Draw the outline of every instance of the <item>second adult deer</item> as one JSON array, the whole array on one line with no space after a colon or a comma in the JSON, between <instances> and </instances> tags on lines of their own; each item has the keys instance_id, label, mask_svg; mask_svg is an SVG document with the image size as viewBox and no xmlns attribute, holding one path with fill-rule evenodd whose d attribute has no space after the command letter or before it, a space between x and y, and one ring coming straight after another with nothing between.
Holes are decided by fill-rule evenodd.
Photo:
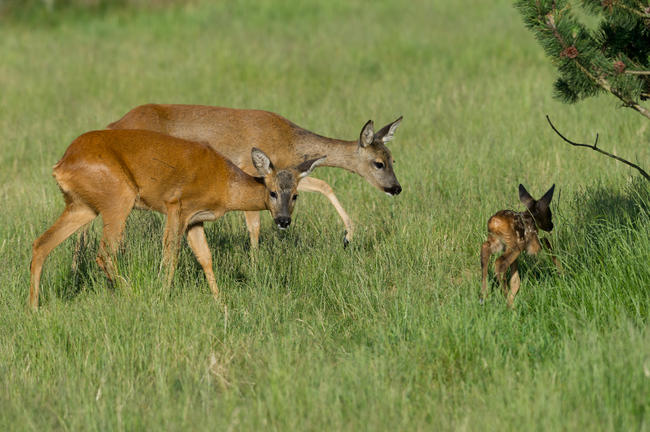
<instances>
[{"instance_id":1,"label":"second adult deer","mask_svg":"<svg viewBox=\"0 0 650 432\"><path fill-rule=\"evenodd\" d=\"M290 224L299 180L308 175L325 157L319 157L307 160L287 169L277 170L269 158L259 149L252 149L250 158L259 177L248 175L207 145L188 141L151 131L137 130L105 130L85 133L71 143L61 160L54 166L53 174L64 196L66 206L58 220L33 243L29 304L34 309L38 307L39 286L43 265L48 254L65 239L101 214L103 222L103 233L96 261L111 280L115 280L116 270L113 261L119 245L127 218L133 208L154 210L167 215L163 239L163 263L168 267L166 283L171 283L176 265L180 240L185 232L190 247L204 271L213 294L218 296L218 289L212 267L212 259L203 228L203 222L215 220L227 212L234 210L256 211L269 209L278 227L285 228Z\"/></svg>"},{"instance_id":2,"label":"second adult deer","mask_svg":"<svg viewBox=\"0 0 650 432\"><path fill-rule=\"evenodd\" d=\"M481 290L481 302L485 299L487 292L487 283L488 267L490 256L501 251L505 252L495 261L495 274L507 298L507 303L509 307L513 306L514 299L520 287L520 281L517 260L522 251L535 255L542 249L537 228L549 232L553 229L552 216L550 204L554 191L555 184L548 190L540 200L535 200L520 183L519 188L519 199L527 208L522 213L509 210L501 210L488 219L488 239L483 244L481 250L482 283ZM550 242L545 237L540 240L548 249L552 250ZM506 289L506 271L510 268L509 290ZM560 264L555 256L551 256L555 265L561 270Z\"/></svg>"},{"instance_id":3,"label":"second adult deer","mask_svg":"<svg viewBox=\"0 0 650 432\"><path fill-rule=\"evenodd\" d=\"M249 157L251 147L259 148L269 155L279 168L295 165L316 155L328 156L322 166L339 167L360 175L373 185L390 195L398 195L402 189L393 170L393 158L386 144L393 139L394 134L401 121L401 117L375 132L373 121L368 121L363 127L358 139L348 141L324 137L300 127L280 115L267 111L195 105L163 104L146 104L134 108L117 121L107 125L108 129L142 129L151 130L194 141L205 142L229 159L240 168L250 174L255 173ZM325 195L336 209L345 226L344 245L352 240L354 231L352 222L328 183L310 176L299 183L299 191L319 192ZM245 216L252 248L256 248L258 244L260 221L259 212L247 212Z\"/></svg>"}]
</instances>

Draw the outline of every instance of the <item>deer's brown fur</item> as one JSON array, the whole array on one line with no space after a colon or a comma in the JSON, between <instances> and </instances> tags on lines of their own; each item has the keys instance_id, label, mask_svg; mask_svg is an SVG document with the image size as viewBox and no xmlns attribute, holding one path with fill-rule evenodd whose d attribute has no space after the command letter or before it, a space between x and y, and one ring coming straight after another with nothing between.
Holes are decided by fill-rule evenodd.
<instances>
[{"instance_id":1,"label":"deer's brown fur","mask_svg":"<svg viewBox=\"0 0 650 432\"><path fill-rule=\"evenodd\" d=\"M552 216L550 205L554 190L554 184L540 200L535 200L520 183L519 188L519 195L521 202L528 208L522 212L517 212L510 210L501 210L488 219L488 239L483 244L481 250L482 283L481 288L481 302L485 299L487 292L487 278L490 255L503 251L503 254L495 261L495 272L497 279L501 285L509 307L513 307L514 299L520 287L520 281L517 260L521 252L525 251L532 255L536 255L542 248L538 232L538 228L549 232L553 229ZM510 268L509 291L506 286L506 271ZM551 250L550 242L546 239L542 238L545 247ZM560 270L560 264L556 257L552 256L553 261Z\"/></svg>"},{"instance_id":2,"label":"deer's brown fur","mask_svg":"<svg viewBox=\"0 0 650 432\"><path fill-rule=\"evenodd\" d=\"M393 196L401 193L401 187L394 174L392 156L385 144L393 138L394 133L402 118L387 125L375 133L372 121L365 123L358 139L348 141L324 137L299 127L280 115L266 111L194 105L175 105L147 104L132 109L119 120L108 125L108 129L147 129L194 141L205 142L247 173L255 173L249 156L251 147L260 148L272 159L277 167L281 168L295 165L318 155L326 155L327 159L323 166L339 167L360 175L376 187ZM312 178L306 178L300 182L299 191L319 192L325 195L335 207L345 226L346 232L344 240L346 244L352 239L354 230L352 221L343 208L329 185L324 181ZM259 231L259 212L245 214L252 246L257 248Z\"/></svg>"},{"instance_id":3,"label":"deer's brown fur","mask_svg":"<svg viewBox=\"0 0 650 432\"><path fill-rule=\"evenodd\" d=\"M66 207L57 221L33 243L29 304L34 308L38 307L39 283L44 262L51 250L76 231L101 214L103 221L103 234L96 261L112 281L116 276L113 259L121 239L127 217L133 208L149 209L163 213L167 216L163 239L163 261L168 268L167 283L171 282L176 264L179 245L183 233L187 232L188 242L205 273L209 284L215 296L219 294L212 269L212 260L203 229L203 223L219 218L226 212L234 210L269 210L280 228L289 224L299 180L308 174L323 158L308 160L287 169L276 170L268 157L260 149L253 149L249 157L260 177L254 177L244 172L208 146L146 130L106 130L90 132L82 135L71 143L61 160L54 166L53 174L64 196Z\"/></svg>"}]
</instances>

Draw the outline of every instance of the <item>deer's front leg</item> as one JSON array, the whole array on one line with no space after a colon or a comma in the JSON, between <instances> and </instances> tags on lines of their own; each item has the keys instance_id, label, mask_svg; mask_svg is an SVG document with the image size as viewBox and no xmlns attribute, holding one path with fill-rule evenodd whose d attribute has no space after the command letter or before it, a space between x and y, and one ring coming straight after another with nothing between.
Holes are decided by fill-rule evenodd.
<instances>
[{"instance_id":1,"label":"deer's front leg","mask_svg":"<svg viewBox=\"0 0 650 432\"><path fill-rule=\"evenodd\" d=\"M178 253L182 234L181 223L181 219L180 215L181 211L180 203L175 203L167 205L167 218L163 238L163 259L162 263L167 272L165 282L166 289L170 287L172 282L178 258Z\"/></svg>"},{"instance_id":2,"label":"deer's front leg","mask_svg":"<svg viewBox=\"0 0 650 432\"><path fill-rule=\"evenodd\" d=\"M354 232L354 227L352 221L340 203L329 184L322 180L311 177L305 177L300 182L298 186L298 191L318 192L326 196L336 210L343 222L345 227L344 240L344 247L348 245L353 238Z\"/></svg>"},{"instance_id":3,"label":"deer's front leg","mask_svg":"<svg viewBox=\"0 0 650 432\"><path fill-rule=\"evenodd\" d=\"M245 211L244 214L247 227L249 234L250 244L251 250L257 250L259 245L260 219L260 211Z\"/></svg>"},{"instance_id":4,"label":"deer's front leg","mask_svg":"<svg viewBox=\"0 0 650 432\"><path fill-rule=\"evenodd\" d=\"M187 237L188 243L194 254L197 260L202 267L214 297L217 298L219 293L214 273L213 273L211 252L208 245L202 222L189 228L187 232Z\"/></svg>"},{"instance_id":5,"label":"deer's front leg","mask_svg":"<svg viewBox=\"0 0 650 432\"><path fill-rule=\"evenodd\" d=\"M541 238L541 241L544 247L545 247L549 250L551 258L558 271L558 273L562 273L563 270L560 262L555 255L554 253L553 255L553 250L550 241L546 238Z\"/></svg>"}]
</instances>

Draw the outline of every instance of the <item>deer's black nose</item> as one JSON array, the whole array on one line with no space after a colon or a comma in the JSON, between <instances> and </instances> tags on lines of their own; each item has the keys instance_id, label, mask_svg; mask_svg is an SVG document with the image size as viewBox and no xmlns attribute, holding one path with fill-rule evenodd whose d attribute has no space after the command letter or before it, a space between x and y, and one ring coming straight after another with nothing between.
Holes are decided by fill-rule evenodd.
<instances>
[{"instance_id":1,"label":"deer's black nose","mask_svg":"<svg viewBox=\"0 0 650 432\"><path fill-rule=\"evenodd\" d=\"M275 222L278 226L278 227L282 229L286 229L290 224L291 222L291 218L282 216L283 217L279 217L275 218Z\"/></svg>"},{"instance_id":2,"label":"deer's black nose","mask_svg":"<svg viewBox=\"0 0 650 432\"><path fill-rule=\"evenodd\" d=\"M394 196L400 194L402 190L401 186L398 184L393 186L385 188L384 187L384 191L389 194Z\"/></svg>"}]
</instances>

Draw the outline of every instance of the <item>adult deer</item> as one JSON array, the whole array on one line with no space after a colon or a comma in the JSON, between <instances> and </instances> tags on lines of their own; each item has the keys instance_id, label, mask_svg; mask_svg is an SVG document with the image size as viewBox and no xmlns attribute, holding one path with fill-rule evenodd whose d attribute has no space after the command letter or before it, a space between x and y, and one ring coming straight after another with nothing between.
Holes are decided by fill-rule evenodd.
<instances>
[{"instance_id":1,"label":"adult deer","mask_svg":"<svg viewBox=\"0 0 650 432\"><path fill-rule=\"evenodd\" d=\"M482 282L481 291L481 302L485 299L487 292L487 280L489 258L492 254L505 251L495 262L495 273L504 293L507 297L508 307L513 307L514 298L520 287L520 279L518 269L517 259L523 250L532 255L536 255L542 248L537 228L549 232L553 229L552 216L550 204L554 191L555 184L548 190L540 200L535 200L520 183L519 188L519 199L526 206L527 210L520 212L508 210L501 210L488 219L488 240L483 243L481 251ZM509 267L511 271L509 285L509 292L506 288L506 272ZM548 239L542 238L543 245L551 251L551 245ZM552 255L551 257L560 272L561 266L556 257Z\"/></svg>"},{"instance_id":2,"label":"adult deer","mask_svg":"<svg viewBox=\"0 0 650 432\"><path fill-rule=\"evenodd\" d=\"M194 141L205 142L249 174L255 172L248 155L252 147L260 148L280 167L292 166L318 155L326 155L327 159L323 166L339 167L360 175L377 188L391 195L398 195L402 190L393 170L393 158L385 144L392 140L402 117L375 132L372 120L363 126L358 140L347 141L324 137L299 127L278 114L265 111L194 105L168 105L148 104L134 108L117 121L108 125L107 129L142 129L151 130ZM338 200L331 187L324 181L310 177L302 180L297 190L323 193L327 197L338 213L345 225L344 246L352 240L354 232L352 221ZM245 217L252 248L257 248L260 224L259 212L246 212Z\"/></svg>"},{"instance_id":3,"label":"adult deer","mask_svg":"<svg viewBox=\"0 0 650 432\"><path fill-rule=\"evenodd\" d=\"M48 254L64 240L99 215L103 218L103 233L96 261L111 281L115 280L116 272L113 260L117 252L127 217L134 207L157 211L167 215L163 239L163 263L167 268L166 284L171 283L176 265L181 236L186 232L189 245L204 271L213 294L218 296L218 289L212 267L212 259L203 228L203 222L215 220L226 212L234 210L256 211L269 209L278 227L285 228L290 224L299 180L309 174L325 157L312 158L288 169L277 170L269 158L259 149L253 148L250 157L259 177L248 175L207 145L188 141L151 131L137 130L105 130L85 133L71 143L61 160L53 167L53 174L64 196L66 206L58 220L33 243L29 304L34 309L38 307L39 284L44 262Z\"/></svg>"}]
</instances>

